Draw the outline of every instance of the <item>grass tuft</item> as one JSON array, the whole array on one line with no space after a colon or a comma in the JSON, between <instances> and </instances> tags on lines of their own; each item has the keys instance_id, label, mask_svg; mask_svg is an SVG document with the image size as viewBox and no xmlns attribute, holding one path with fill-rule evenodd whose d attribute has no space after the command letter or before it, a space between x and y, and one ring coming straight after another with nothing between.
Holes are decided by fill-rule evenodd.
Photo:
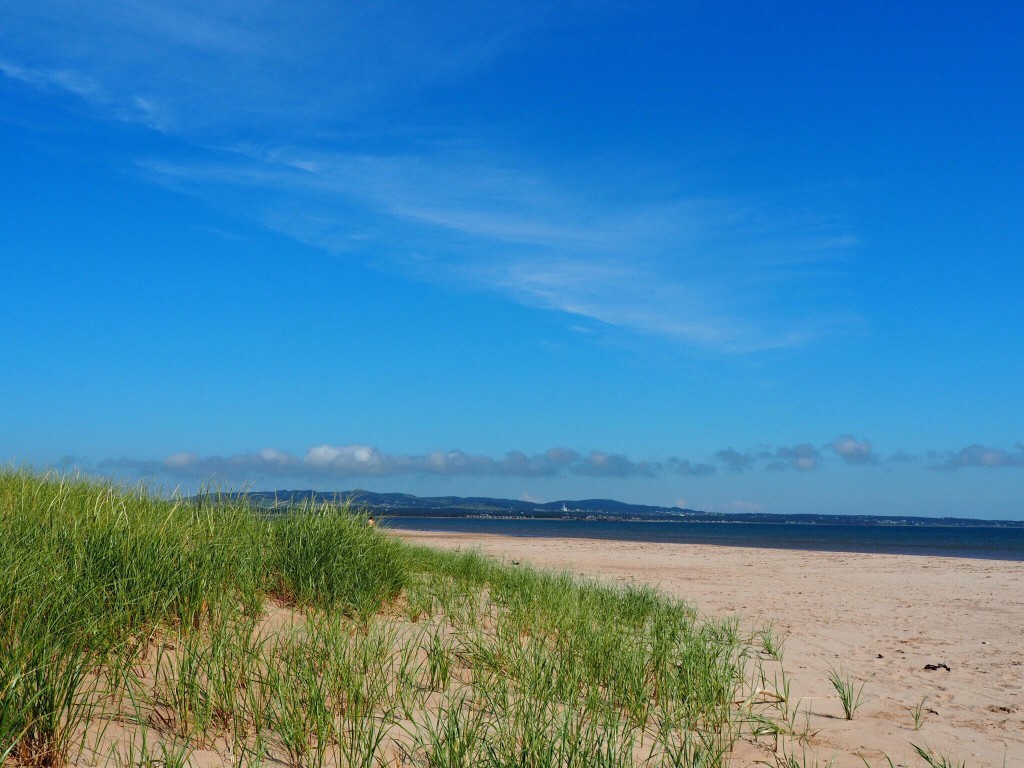
<instances>
[{"instance_id":1,"label":"grass tuft","mask_svg":"<svg viewBox=\"0 0 1024 768\"><path fill-rule=\"evenodd\" d=\"M957 760L951 757L935 751L930 748L912 744L914 749L930 768L965 768L966 762Z\"/></svg>"},{"instance_id":2,"label":"grass tuft","mask_svg":"<svg viewBox=\"0 0 1024 768\"><path fill-rule=\"evenodd\" d=\"M844 675L841 671L831 668L828 675L829 680L839 696L846 720L852 720L855 712L863 703L862 696L864 686L863 682L858 689L854 680L848 675Z\"/></svg>"}]
</instances>

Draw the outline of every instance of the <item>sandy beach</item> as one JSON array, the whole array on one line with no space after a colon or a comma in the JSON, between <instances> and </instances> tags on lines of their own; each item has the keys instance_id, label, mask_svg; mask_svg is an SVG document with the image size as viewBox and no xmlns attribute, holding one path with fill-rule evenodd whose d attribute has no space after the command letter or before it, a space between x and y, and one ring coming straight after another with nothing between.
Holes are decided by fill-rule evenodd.
<instances>
[{"instance_id":1,"label":"sandy beach","mask_svg":"<svg viewBox=\"0 0 1024 768\"><path fill-rule=\"evenodd\" d=\"M606 581L648 583L684 599L708 615L738 615L744 627L756 628L771 624L786 637L783 666L791 680L791 701L800 700L799 724L813 734L805 741L806 765L863 766L887 765L886 754L896 765L923 766L911 744L928 747L969 767L1024 766L1024 564L1000 561L889 555L803 552L749 548L575 539L551 539L402 531L403 539L433 546L479 550L504 560L572 571ZM864 684L864 702L850 722L844 719L841 704L828 680L829 668L840 669ZM740 766L773 759L771 739L744 742L734 758ZM916 731L912 713L924 698L922 726Z\"/></svg>"}]
</instances>

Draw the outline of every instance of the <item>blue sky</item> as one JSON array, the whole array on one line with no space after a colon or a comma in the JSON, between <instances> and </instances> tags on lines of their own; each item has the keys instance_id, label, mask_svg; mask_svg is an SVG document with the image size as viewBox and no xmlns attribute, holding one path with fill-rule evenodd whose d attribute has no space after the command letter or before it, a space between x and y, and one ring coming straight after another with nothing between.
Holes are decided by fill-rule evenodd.
<instances>
[{"instance_id":1,"label":"blue sky","mask_svg":"<svg viewBox=\"0 0 1024 768\"><path fill-rule=\"evenodd\" d=\"M170 487L212 482L261 489L307 487L554 499L598 496L710 510L945 515L1024 520L1024 55L1018 43L1024 12L1018 4L491 3L106 2L91 3L5 2L0 33L0 319L6 364L0 383L0 460L15 465L67 467Z\"/></svg>"}]
</instances>

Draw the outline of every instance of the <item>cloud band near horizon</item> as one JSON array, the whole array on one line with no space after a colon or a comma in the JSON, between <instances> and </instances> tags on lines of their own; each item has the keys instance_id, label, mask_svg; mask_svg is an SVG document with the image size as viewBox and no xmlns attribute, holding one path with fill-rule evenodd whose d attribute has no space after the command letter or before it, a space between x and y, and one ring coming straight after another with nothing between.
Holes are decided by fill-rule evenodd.
<instances>
[{"instance_id":1,"label":"cloud band near horizon","mask_svg":"<svg viewBox=\"0 0 1024 768\"><path fill-rule=\"evenodd\" d=\"M579 476L602 478L654 478L668 472L687 477L706 477L725 470L737 473L758 470L814 472L830 461L857 467L892 465L910 463L916 458L900 450L883 459L875 452L870 441L845 435L819 447L807 442L790 446L766 447L741 453L731 446L718 451L705 463L672 457L660 460L633 460L625 455L598 450L584 453L561 446L530 455L516 449L499 458L467 453L461 450L433 451L422 455L389 454L376 447L358 444L312 446L302 456L271 448L225 456L182 451L157 460L125 458L102 460L94 468L102 472L127 472L141 476L169 476L178 478L239 480L254 477L310 478L379 477L406 475L433 476L481 476L533 478ZM1018 442L1011 451L975 444L954 452L927 452L928 469L952 471L970 467L987 468L1024 468L1024 444Z\"/></svg>"}]
</instances>

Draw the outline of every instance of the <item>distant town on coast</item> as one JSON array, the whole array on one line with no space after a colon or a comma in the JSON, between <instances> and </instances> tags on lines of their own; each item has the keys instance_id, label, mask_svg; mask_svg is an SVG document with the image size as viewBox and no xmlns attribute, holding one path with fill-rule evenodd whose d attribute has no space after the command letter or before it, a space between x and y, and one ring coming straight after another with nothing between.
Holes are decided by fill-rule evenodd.
<instances>
[{"instance_id":1,"label":"distant town on coast","mask_svg":"<svg viewBox=\"0 0 1024 768\"><path fill-rule=\"evenodd\" d=\"M661 507L628 503L606 499L561 500L544 503L485 497L422 497L401 493L382 493L355 489L331 492L304 490L251 491L220 494L231 498L244 497L260 508L282 512L301 504L348 503L377 516L441 518L542 519L606 521L620 520L657 522L790 523L836 525L890 525L1024 528L1024 521L859 514L841 515L819 514L786 514L758 512L710 512L678 507Z\"/></svg>"}]
</instances>

